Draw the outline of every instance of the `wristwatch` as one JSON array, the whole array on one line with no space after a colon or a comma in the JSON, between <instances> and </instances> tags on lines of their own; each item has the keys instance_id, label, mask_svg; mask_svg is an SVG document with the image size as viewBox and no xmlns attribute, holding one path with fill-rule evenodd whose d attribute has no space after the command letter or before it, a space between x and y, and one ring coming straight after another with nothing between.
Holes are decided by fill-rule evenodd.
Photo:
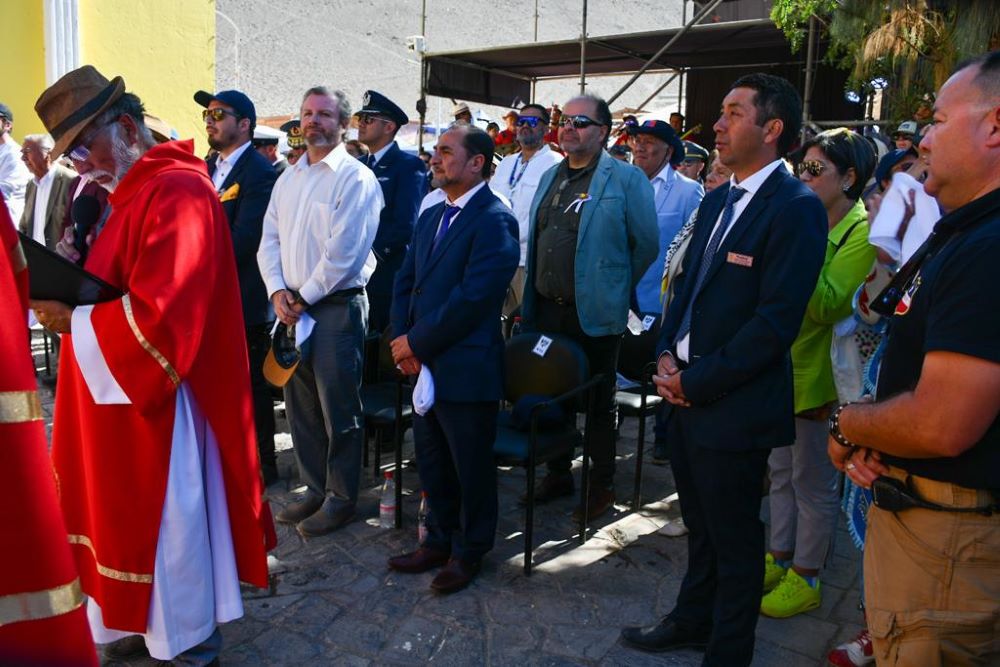
<instances>
[{"instance_id":1,"label":"wristwatch","mask_svg":"<svg viewBox=\"0 0 1000 667\"><path fill-rule=\"evenodd\" d=\"M839 421L841 412L852 403L845 403L838 406L831 414L828 421L828 427L830 436L840 445L846 448L854 448L858 447L857 445L846 438L841 431Z\"/></svg>"}]
</instances>

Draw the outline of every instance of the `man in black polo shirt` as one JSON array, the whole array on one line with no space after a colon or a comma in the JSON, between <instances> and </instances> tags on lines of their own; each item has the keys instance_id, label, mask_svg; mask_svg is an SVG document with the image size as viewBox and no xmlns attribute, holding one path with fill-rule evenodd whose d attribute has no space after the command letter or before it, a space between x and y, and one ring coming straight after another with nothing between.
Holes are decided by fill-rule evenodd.
<instances>
[{"instance_id":1,"label":"man in black polo shirt","mask_svg":"<svg viewBox=\"0 0 1000 667\"><path fill-rule=\"evenodd\" d=\"M934 109L934 125L919 146L930 173L925 187L947 213L936 225L928 251L911 280L901 279L893 316L874 403L842 406L831 415L829 451L832 461L855 482L874 489L875 505L870 512L864 563L867 620L878 664L1000 664L1000 531L1000 309L1000 131L1000 52L994 51L961 67L940 89Z\"/></svg>"}]
</instances>

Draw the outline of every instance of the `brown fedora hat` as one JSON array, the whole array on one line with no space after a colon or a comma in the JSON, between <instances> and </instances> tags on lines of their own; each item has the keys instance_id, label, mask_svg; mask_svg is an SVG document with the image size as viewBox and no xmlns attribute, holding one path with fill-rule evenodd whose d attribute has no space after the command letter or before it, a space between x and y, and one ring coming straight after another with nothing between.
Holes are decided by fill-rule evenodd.
<instances>
[{"instance_id":1,"label":"brown fedora hat","mask_svg":"<svg viewBox=\"0 0 1000 667\"><path fill-rule=\"evenodd\" d=\"M92 66L87 65L66 74L42 93L35 104L35 110L54 141L53 155L62 155L75 140L83 129L98 115L107 109L125 93L125 83L120 75L109 81Z\"/></svg>"}]
</instances>

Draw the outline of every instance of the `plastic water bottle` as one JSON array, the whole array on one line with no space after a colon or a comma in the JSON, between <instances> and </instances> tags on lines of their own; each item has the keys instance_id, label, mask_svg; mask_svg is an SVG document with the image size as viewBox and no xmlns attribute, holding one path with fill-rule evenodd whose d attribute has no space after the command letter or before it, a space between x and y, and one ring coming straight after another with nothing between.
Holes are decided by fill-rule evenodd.
<instances>
[{"instance_id":1,"label":"plastic water bottle","mask_svg":"<svg viewBox=\"0 0 1000 667\"><path fill-rule=\"evenodd\" d=\"M380 505L380 528L393 528L395 524L396 500L395 485L392 471L387 470L384 474L384 481L381 494Z\"/></svg>"},{"instance_id":2,"label":"plastic water bottle","mask_svg":"<svg viewBox=\"0 0 1000 667\"><path fill-rule=\"evenodd\" d=\"M428 532L427 523L427 519L429 511L427 500L427 494L425 491L421 491L421 500L418 512L418 544L423 545L427 537Z\"/></svg>"}]
</instances>

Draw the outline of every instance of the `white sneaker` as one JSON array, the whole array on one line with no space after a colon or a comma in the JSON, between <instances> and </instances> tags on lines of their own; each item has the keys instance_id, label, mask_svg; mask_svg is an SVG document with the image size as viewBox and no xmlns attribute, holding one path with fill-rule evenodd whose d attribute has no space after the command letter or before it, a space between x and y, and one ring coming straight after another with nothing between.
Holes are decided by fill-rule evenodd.
<instances>
[{"instance_id":1,"label":"white sneaker","mask_svg":"<svg viewBox=\"0 0 1000 667\"><path fill-rule=\"evenodd\" d=\"M681 517L676 519L668 520L657 532L660 534L670 537L679 537L687 534L689 531Z\"/></svg>"}]
</instances>

